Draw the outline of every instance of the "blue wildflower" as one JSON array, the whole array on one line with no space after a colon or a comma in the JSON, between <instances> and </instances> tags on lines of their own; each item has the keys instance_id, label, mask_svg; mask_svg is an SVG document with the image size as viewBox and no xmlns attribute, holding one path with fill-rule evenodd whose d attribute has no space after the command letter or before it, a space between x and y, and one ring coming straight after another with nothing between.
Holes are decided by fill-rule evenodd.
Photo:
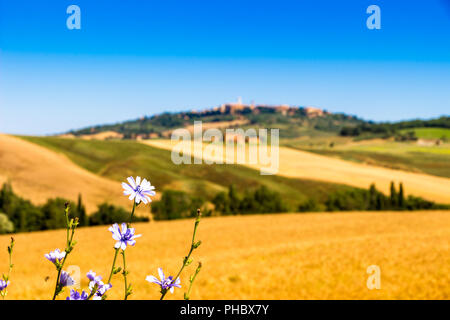
<instances>
[{"instance_id":1,"label":"blue wildflower","mask_svg":"<svg viewBox=\"0 0 450 320\"><path fill-rule=\"evenodd\" d=\"M96 276L96 273L91 270L87 274L88 279L90 280L89 287L90 288L92 294L92 290L97 286L96 291L93 297L93 300L101 300L102 297L106 292L107 291L112 288L112 284L104 284L101 276Z\"/></svg>"},{"instance_id":2,"label":"blue wildflower","mask_svg":"<svg viewBox=\"0 0 450 320\"><path fill-rule=\"evenodd\" d=\"M59 264L64 258L66 254L66 252L64 251L62 252L58 249L55 250L45 255L44 255L48 260L55 264Z\"/></svg>"},{"instance_id":3,"label":"blue wildflower","mask_svg":"<svg viewBox=\"0 0 450 320\"><path fill-rule=\"evenodd\" d=\"M159 274L160 280L153 276L148 276L146 277L146 281L157 284L160 286L162 291L170 290L171 293L175 292L174 291L174 287L181 288L180 282L180 278L177 278L174 282L172 276L170 276L166 278L162 268L158 268L158 272Z\"/></svg>"},{"instance_id":4,"label":"blue wildflower","mask_svg":"<svg viewBox=\"0 0 450 320\"><path fill-rule=\"evenodd\" d=\"M126 224L127 223L122 223L121 227L123 227L120 229L118 224L117 223L113 225L108 230L112 232L112 238L118 242L113 246L117 249L120 248L124 251L128 245L134 246L136 242L134 239L142 236L140 235L135 235L135 229L133 228L128 228Z\"/></svg>"},{"instance_id":5,"label":"blue wildflower","mask_svg":"<svg viewBox=\"0 0 450 320\"><path fill-rule=\"evenodd\" d=\"M87 300L88 296L88 294L84 291L81 292L81 294L77 291L73 289L71 289L70 294L70 296L65 299L68 300Z\"/></svg>"},{"instance_id":6,"label":"blue wildflower","mask_svg":"<svg viewBox=\"0 0 450 320\"><path fill-rule=\"evenodd\" d=\"M75 284L75 280L69 275L70 274L62 270L60 277L59 285L60 283L61 287L64 287L71 286Z\"/></svg>"},{"instance_id":7,"label":"blue wildflower","mask_svg":"<svg viewBox=\"0 0 450 320\"><path fill-rule=\"evenodd\" d=\"M6 289L10 283L10 281L8 281L0 280L0 291L2 291Z\"/></svg>"},{"instance_id":8,"label":"blue wildflower","mask_svg":"<svg viewBox=\"0 0 450 320\"><path fill-rule=\"evenodd\" d=\"M128 184L123 181L122 186L124 190L124 195L129 196L129 200L134 200L138 205L141 201L146 204L152 201L150 196L155 196L155 191L152 191L156 188L150 184L151 183L144 178L141 182L141 177L137 176L135 181L133 177L127 177Z\"/></svg>"}]
</instances>

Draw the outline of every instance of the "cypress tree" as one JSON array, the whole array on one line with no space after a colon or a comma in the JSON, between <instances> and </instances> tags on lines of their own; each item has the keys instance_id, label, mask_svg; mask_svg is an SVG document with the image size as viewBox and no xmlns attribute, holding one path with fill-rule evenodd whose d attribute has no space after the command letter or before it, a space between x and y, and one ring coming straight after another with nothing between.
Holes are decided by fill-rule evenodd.
<instances>
[{"instance_id":1,"label":"cypress tree","mask_svg":"<svg viewBox=\"0 0 450 320\"><path fill-rule=\"evenodd\" d=\"M376 198L376 210L381 211L379 210L384 210L384 206L383 195L379 192L378 191Z\"/></svg>"},{"instance_id":2,"label":"cypress tree","mask_svg":"<svg viewBox=\"0 0 450 320\"><path fill-rule=\"evenodd\" d=\"M390 187L390 207L393 209L397 208L397 198L398 198L394 183L392 180Z\"/></svg>"},{"instance_id":3,"label":"cypress tree","mask_svg":"<svg viewBox=\"0 0 450 320\"><path fill-rule=\"evenodd\" d=\"M399 186L398 201L398 205L399 209L404 209L405 207L405 201L404 194L403 185L401 182Z\"/></svg>"},{"instance_id":4,"label":"cypress tree","mask_svg":"<svg viewBox=\"0 0 450 320\"><path fill-rule=\"evenodd\" d=\"M239 207L240 201L238 196L237 193L235 185L233 185L233 184L229 186L229 191L228 195L229 201L229 205L231 213L235 215L238 214Z\"/></svg>"},{"instance_id":5,"label":"cypress tree","mask_svg":"<svg viewBox=\"0 0 450 320\"><path fill-rule=\"evenodd\" d=\"M82 197L80 193L78 196L78 200L76 209L79 220L80 226L86 226L90 223L88 223L88 218L86 212L85 207L82 203Z\"/></svg>"},{"instance_id":6,"label":"cypress tree","mask_svg":"<svg viewBox=\"0 0 450 320\"><path fill-rule=\"evenodd\" d=\"M369 203L368 210L376 210L377 208L377 191L375 186L376 185L372 183L370 186L369 191Z\"/></svg>"}]
</instances>

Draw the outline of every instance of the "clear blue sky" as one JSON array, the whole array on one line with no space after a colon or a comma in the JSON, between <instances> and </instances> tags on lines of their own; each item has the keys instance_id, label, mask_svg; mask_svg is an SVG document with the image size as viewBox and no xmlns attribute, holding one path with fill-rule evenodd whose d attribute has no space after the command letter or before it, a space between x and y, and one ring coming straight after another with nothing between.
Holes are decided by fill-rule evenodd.
<instances>
[{"instance_id":1,"label":"clear blue sky","mask_svg":"<svg viewBox=\"0 0 450 320\"><path fill-rule=\"evenodd\" d=\"M208 108L242 97L244 102L317 106L333 112L345 112L376 121L434 117L450 114L450 0L410 1L372 1L230 0L161 0L157 1L89 0L0 0L0 132L24 134L51 134L95 124L116 122L167 111ZM366 25L366 7L375 3L381 7L381 30L367 30ZM66 9L71 3L81 7L81 30L68 30L66 26Z\"/></svg>"}]
</instances>

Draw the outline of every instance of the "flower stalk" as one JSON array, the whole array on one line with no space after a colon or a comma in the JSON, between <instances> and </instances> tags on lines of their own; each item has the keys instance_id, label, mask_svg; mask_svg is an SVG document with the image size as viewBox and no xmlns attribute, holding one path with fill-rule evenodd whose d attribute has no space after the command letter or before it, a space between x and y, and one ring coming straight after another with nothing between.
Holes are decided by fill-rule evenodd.
<instances>
[{"instance_id":1,"label":"flower stalk","mask_svg":"<svg viewBox=\"0 0 450 320\"><path fill-rule=\"evenodd\" d=\"M65 203L66 232L66 245L64 258L60 261L56 258L55 264L58 271L56 281L55 288L52 300L55 300L56 298L61 292L64 286L61 282L61 273L64 266L66 260L68 256L73 249L76 243L73 239L76 227L78 226L78 218L72 219L69 220L69 212L70 208L69 203Z\"/></svg>"},{"instance_id":2,"label":"flower stalk","mask_svg":"<svg viewBox=\"0 0 450 320\"><path fill-rule=\"evenodd\" d=\"M108 283L110 283L111 279L113 275L113 274L117 274L121 269L120 267L116 269L115 266L115 265L117 258L118 253L120 248L116 248L111 270L108 280Z\"/></svg>"},{"instance_id":3,"label":"flower stalk","mask_svg":"<svg viewBox=\"0 0 450 320\"><path fill-rule=\"evenodd\" d=\"M190 294L194 281L198 274L201 270L202 264L200 261L198 264L198 266L194 274L195 275L191 275L190 280L190 282L188 290L185 294L184 292L184 298L185 300L189 300L190 298Z\"/></svg>"},{"instance_id":4,"label":"flower stalk","mask_svg":"<svg viewBox=\"0 0 450 320\"><path fill-rule=\"evenodd\" d=\"M13 267L12 260L13 246L14 248L15 241L13 237L11 237L10 245L8 246L7 251L8 249L9 263L8 271L7 275L2 274L2 279L0 279L0 295L1 295L3 300L4 300L8 292L7 293L7 288L10 282L9 280L10 278L11 272Z\"/></svg>"},{"instance_id":5,"label":"flower stalk","mask_svg":"<svg viewBox=\"0 0 450 320\"><path fill-rule=\"evenodd\" d=\"M132 294L131 283L129 287L127 284L127 276L129 272L127 271L126 266L126 260L125 249L122 248L122 252L121 253L123 257L123 268L122 273L124 280L124 300L125 300L129 299L127 298ZM130 229L131 227L131 223L137 206L136 201L133 201L133 205L129 221L127 224L127 228Z\"/></svg>"},{"instance_id":6,"label":"flower stalk","mask_svg":"<svg viewBox=\"0 0 450 320\"><path fill-rule=\"evenodd\" d=\"M195 222L192 240L190 249L188 255L184 257L182 266L181 267L177 275L173 278L172 282L179 278L180 275L186 266L190 265L193 261L191 257L192 252L196 249L201 245L201 241L196 242L195 238L198 226L200 222L201 214L201 213L200 209L197 209L197 216ZM160 300L163 300L168 291L168 289L163 289L162 287Z\"/></svg>"},{"instance_id":7,"label":"flower stalk","mask_svg":"<svg viewBox=\"0 0 450 320\"><path fill-rule=\"evenodd\" d=\"M123 262L123 267L122 274L124 278L124 300L128 300L128 296L132 294L132 290L131 283L128 287L127 282L127 278L128 272L126 268L126 261L125 252L126 251L122 250Z\"/></svg>"}]
</instances>

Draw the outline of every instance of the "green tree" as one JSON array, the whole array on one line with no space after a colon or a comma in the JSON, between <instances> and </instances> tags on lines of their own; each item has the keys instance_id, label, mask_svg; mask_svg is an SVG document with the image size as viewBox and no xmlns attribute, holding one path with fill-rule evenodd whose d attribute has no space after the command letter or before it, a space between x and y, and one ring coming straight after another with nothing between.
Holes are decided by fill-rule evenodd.
<instances>
[{"instance_id":1,"label":"green tree","mask_svg":"<svg viewBox=\"0 0 450 320\"><path fill-rule=\"evenodd\" d=\"M223 192L219 192L213 199L212 202L214 205L216 213L217 212L219 212L224 215L228 215L232 213L231 212L229 204L229 199L227 193Z\"/></svg>"},{"instance_id":2,"label":"green tree","mask_svg":"<svg viewBox=\"0 0 450 320\"><path fill-rule=\"evenodd\" d=\"M368 210L377 210L378 203L377 198L378 192L376 189L375 184L372 183L369 188L369 199Z\"/></svg>"},{"instance_id":3,"label":"green tree","mask_svg":"<svg viewBox=\"0 0 450 320\"><path fill-rule=\"evenodd\" d=\"M403 185L401 182L399 186L398 201L398 208L402 210L405 209L405 199L404 194Z\"/></svg>"},{"instance_id":4,"label":"green tree","mask_svg":"<svg viewBox=\"0 0 450 320\"><path fill-rule=\"evenodd\" d=\"M182 191L172 190L164 190L160 201L156 201L152 203L151 209L155 220L168 220L185 218L197 216L197 209L202 208L205 201L201 198L197 197L191 197L186 193Z\"/></svg>"},{"instance_id":5,"label":"green tree","mask_svg":"<svg viewBox=\"0 0 450 320\"><path fill-rule=\"evenodd\" d=\"M393 180L390 185L390 208L395 209L397 208L397 203L398 197Z\"/></svg>"},{"instance_id":6,"label":"green tree","mask_svg":"<svg viewBox=\"0 0 450 320\"><path fill-rule=\"evenodd\" d=\"M233 184L229 186L228 199L229 203L230 213L235 215L239 213L240 200L237 193L235 185L233 185Z\"/></svg>"},{"instance_id":7,"label":"green tree","mask_svg":"<svg viewBox=\"0 0 450 320\"><path fill-rule=\"evenodd\" d=\"M321 206L318 203L315 199L311 198L309 198L309 199L299 205L298 210L300 212L317 212L322 210Z\"/></svg>"},{"instance_id":8,"label":"green tree","mask_svg":"<svg viewBox=\"0 0 450 320\"><path fill-rule=\"evenodd\" d=\"M79 218L79 225L82 226L88 226L89 224L89 219L86 213L86 210L84 205L82 202L82 197L80 193L78 196L78 198L77 205L75 211L76 216Z\"/></svg>"},{"instance_id":9,"label":"green tree","mask_svg":"<svg viewBox=\"0 0 450 320\"><path fill-rule=\"evenodd\" d=\"M0 234L10 233L14 231L14 227L13 223L9 220L7 215L3 213L0 213Z\"/></svg>"},{"instance_id":10,"label":"green tree","mask_svg":"<svg viewBox=\"0 0 450 320\"><path fill-rule=\"evenodd\" d=\"M121 207L106 203L101 203L98 207L96 212L89 216L89 225L103 225L117 223L128 222L129 218L129 212ZM139 221L148 221L148 218L142 217L138 217L134 216L133 219L134 222Z\"/></svg>"},{"instance_id":11,"label":"green tree","mask_svg":"<svg viewBox=\"0 0 450 320\"><path fill-rule=\"evenodd\" d=\"M49 199L42 207L42 212L45 220L44 225L44 229L49 230L47 229L51 229L66 228L66 219L64 213L65 204L70 201L62 198L56 198L54 199ZM74 208L73 204L70 204L70 207Z\"/></svg>"},{"instance_id":12,"label":"green tree","mask_svg":"<svg viewBox=\"0 0 450 320\"><path fill-rule=\"evenodd\" d=\"M382 193L378 192L376 196L376 210L380 211L385 209L384 197Z\"/></svg>"}]
</instances>

